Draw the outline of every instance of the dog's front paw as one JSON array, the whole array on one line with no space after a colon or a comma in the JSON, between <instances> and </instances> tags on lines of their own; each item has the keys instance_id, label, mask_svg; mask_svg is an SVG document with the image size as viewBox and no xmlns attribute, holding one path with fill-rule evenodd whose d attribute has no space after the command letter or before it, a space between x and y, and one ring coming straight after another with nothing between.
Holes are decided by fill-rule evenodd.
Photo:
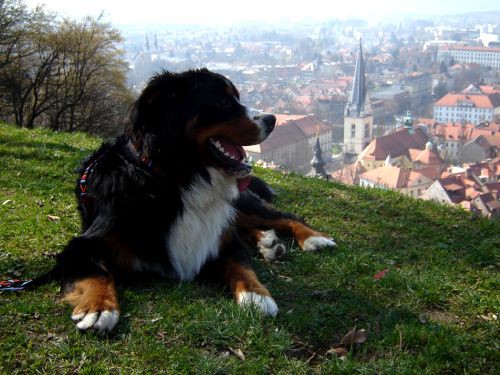
<instances>
[{"instance_id":1,"label":"dog's front paw","mask_svg":"<svg viewBox=\"0 0 500 375\"><path fill-rule=\"evenodd\" d=\"M83 331L91 329L95 331L99 334L104 334L111 331L115 326L119 319L119 311L115 309L111 310L95 311L77 312L72 314L71 319L79 323L75 324L79 330Z\"/></svg>"},{"instance_id":2,"label":"dog's front paw","mask_svg":"<svg viewBox=\"0 0 500 375\"><path fill-rule=\"evenodd\" d=\"M304 241L302 245L302 249L306 251L314 251L319 250L326 247L331 247L336 246L336 244L333 239L333 238L321 235L316 235L318 236L312 236L308 238Z\"/></svg>"},{"instance_id":3,"label":"dog's front paw","mask_svg":"<svg viewBox=\"0 0 500 375\"><path fill-rule=\"evenodd\" d=\"M117 323L119 318L119 308L117 300L116 291L112 280L104 277L88 277L67 286L68 290L64 298L74 306L71 318L78 323L76 325L79 330L93 330L100 334L103 334L111 331Z\"/></svg>"},{"instance_id":4,"label":"dog's front paw","mask_svg":"<svg viewBox=\"0 0 500 375\"><path fill-rule=\"evenodd\" d=\"M263 315L275 317L278 312L278 308L276 303L272 297L259 294L258 293L245 291L246 292L241 292L238 296L237 301L240 306L249 306L253 305L257 307Z\"/></svg>"},{"instance_id":5,"label":"dog's front paw","mask_svg":"<svg viewBox=\"0 0 500 375\"><path fill-rule=\"evenodd\" d=\"M261 232L261 237L258 242L257 246L261 255L267 260L272 260L280 257L287 251L284 245L278 242L278 238L274 230L269 230Z\"/></svg>"}]
</instances>

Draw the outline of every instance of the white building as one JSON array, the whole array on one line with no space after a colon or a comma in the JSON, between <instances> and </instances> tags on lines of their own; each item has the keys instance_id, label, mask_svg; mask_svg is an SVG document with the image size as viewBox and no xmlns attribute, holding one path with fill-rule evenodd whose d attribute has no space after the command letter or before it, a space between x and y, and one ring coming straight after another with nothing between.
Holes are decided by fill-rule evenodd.
<instances>
[{"instance_id":1,"label":"white building","mask_svg":"<svg viewBox=\"0 0 500 375\"><path fill-rule=\"evenodd\" d=\"M437 101L434 105L434 118L438 123L459 122L469 122L477 125L486 121L493 122L495 115L499 115L500 108L496 102L496 97L483 94L449 93Z\"/></svg>"},{"instance_id":2,"label":"white building","mask_svg":"<svg viewBox=\"0 0 500 375\"><path fill-rule=\"evenodd\" d=\"M453 45L444 45L439 47L437 58L439 62L443 62L449 64L451 60L461 63L475 63L482 66L500 69L500 48L494 48L475 46Z\"/></svg>"}]
</instances>

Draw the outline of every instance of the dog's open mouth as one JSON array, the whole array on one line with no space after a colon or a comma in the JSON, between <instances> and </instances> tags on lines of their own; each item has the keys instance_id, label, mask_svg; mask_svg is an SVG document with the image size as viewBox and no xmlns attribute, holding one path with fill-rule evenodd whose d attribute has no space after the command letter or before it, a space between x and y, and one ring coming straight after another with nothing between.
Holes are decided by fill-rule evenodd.
<instances>
[{"instance_id":1,"label":"dog's open mouth","mask_svg":"<svg viewBox=\"0 0 500 375\"><path fill-rule=\"evenodd\" d=\"M228 175L236 177L238 180L239 185L246 182L246 178L250 175L252 168L246 161L246 154L242 146L233 143L221 137L210 137L208 144L210 153L217 165Z\"/></svg>"}]
</instances>

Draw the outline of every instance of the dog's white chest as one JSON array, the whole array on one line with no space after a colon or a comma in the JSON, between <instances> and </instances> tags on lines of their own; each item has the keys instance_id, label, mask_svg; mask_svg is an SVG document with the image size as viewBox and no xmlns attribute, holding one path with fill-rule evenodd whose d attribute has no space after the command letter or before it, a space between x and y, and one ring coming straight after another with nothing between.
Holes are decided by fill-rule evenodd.
<instances>
[{"instance_id":1,"label":"dog's white chest","mask_svg":"<svg viewBox=\"0 0 500 375\"><path fill-rule=\"evenodd\" d=\"M234 180L225 176L215 169L209 168L211 179L211 184L200 177L196 178L190 188L182 192L182 199L184 207L183 212L176 220L167 238L167 244L172 265L178 276L182 280L192 280L198 273L205 262L218 255L221 236L223 231L235 217L235 210L231 202L238 196L238 190Z\"/></svg>"}]
</instances>

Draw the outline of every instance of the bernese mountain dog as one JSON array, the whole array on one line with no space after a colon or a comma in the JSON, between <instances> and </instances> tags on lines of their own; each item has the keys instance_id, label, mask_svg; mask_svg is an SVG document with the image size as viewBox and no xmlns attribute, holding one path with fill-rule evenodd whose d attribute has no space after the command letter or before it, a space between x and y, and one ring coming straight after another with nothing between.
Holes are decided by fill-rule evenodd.
<instances>
[{"instance_id":1,"label":"bernese mountain dog","mask_svg":"<svg viewBox=\"0 0 500 375\"><path fill-rule=\"evenodd\" d=\"M238 90L226 77L204 69L178 73L162 72L151 79L134 104L126 131L112 142L105 143L83 163L77 183L76 192L82 223L82 233L71 240L59 255L50 276L62 282L65 298L73 307L72 318L79 330L94 330L100 333L112 331L119 319L120 311L115 284L143 275L150 275L187 281L210 276L229 286L236 302L242 306L255 305L264 315L275 316L279 309L266 287L261 284L251 266L251 247L258 248L267 259L283 253L284 247L278 241L278 234L293 236L303 250L312 250L335 245L331 237L310 228L297 216L274 209L270 204L272 191L263 181L252 176L243 146L257 144L268 138L277 120L272 114L254 113L240 103Z\"/></svg>"}]
</instances>

